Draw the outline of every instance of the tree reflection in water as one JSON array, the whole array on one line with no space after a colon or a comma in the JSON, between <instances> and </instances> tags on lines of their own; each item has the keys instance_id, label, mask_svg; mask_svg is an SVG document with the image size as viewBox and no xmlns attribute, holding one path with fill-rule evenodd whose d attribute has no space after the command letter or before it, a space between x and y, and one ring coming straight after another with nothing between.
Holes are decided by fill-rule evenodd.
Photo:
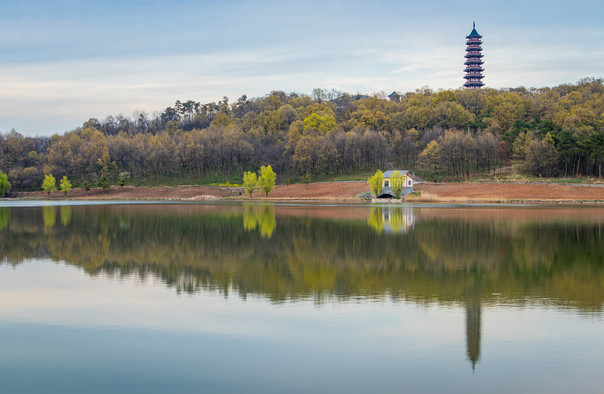
<instances>
[{"instance_id":1,"label":"tree reflection in water","mask_svg":"<svg viewBox=\"0 0 604 394\"><path fill-rule=\"evenodd\" d=\"M0 207L0 230L3 230L6 226L7 228L9 220L10 218L10 209L6 207Z\"/></svg>"},{"instance_id":2,"label":"tree reflection in water","mask_svg":"<svg viewBox=\"0 0 604 394\"><path fill-rule=\"evenodd\" d=\"M504 302L511 305L523 305L528 300L601 313L604 299L604 251L602 239L602 210L501 208L497 209L448 209L396 207L294 207L250 204L238 205L154 205L62 206L57 224L57 207L25 208L0 208L0 259L14 265L30 258L48 258L81 267L90 275L102 273L119 276L138 275L141 279L153 275L180 292L216 291L226 294L234 292L244 298L253 293L275 302L309 298L320 304L328 299L343 300L355 297L382 298L412 302L463 305L466 309L467 356L474 367L480 358L481 306Z\"/></svg>"},{"instance_id":3,"label":"tree reflection in water","mask_svg":"<svg viewBox=\"0 0 604 394\"><path fill-rule=\"evenodd\" d=\"M243 228L248 231L253 231L259 228L261 236L264 238L271 238L276 226L276 221L274 209L273 205L263 205L251 204L244 204L243 221Z\"/></svg>"}]
</instances>

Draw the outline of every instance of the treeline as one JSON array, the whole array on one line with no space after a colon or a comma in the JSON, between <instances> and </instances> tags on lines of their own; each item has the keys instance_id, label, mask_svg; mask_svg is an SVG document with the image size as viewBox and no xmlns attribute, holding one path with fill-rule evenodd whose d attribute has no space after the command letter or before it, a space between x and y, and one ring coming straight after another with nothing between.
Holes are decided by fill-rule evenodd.
<instances>
[{"instance_id":1,"label":"treeline","mask_svg":"<svg viewBox=\"0 0 604 394\"><path fill-rule=\"evenodd\" d=\"M13 130L0 136L0 170L6 173L14 189L38 188L47 172L58 178L66 175L77 185L84 181L96 182L100 173L99 160L106 150L110 155L113 182L120 172L128 171L135 182L201 182L233 176L241 177L244 171L255 171L262 165L270 164L279 176L278 182L295 181L305 174L318 178L392 168L410 169L428 178L445 177L461 178L476 173L491 172L511 162L518 163L524 172L538 176L601 176L604 157L604 85L601 79L583 79L577 83L537 89L531 88L433 91L426 88L388 98L383 95L365 96L315 89L311 96L275 91L264 97L248 99L245 95L230 104L227 97L216 103L202 104L192 100L180 102L152 115L139 111L131 117L109 116L103 120L91 119L72 131L50 137L26 137Z\"/></svg>"}]
</instances>

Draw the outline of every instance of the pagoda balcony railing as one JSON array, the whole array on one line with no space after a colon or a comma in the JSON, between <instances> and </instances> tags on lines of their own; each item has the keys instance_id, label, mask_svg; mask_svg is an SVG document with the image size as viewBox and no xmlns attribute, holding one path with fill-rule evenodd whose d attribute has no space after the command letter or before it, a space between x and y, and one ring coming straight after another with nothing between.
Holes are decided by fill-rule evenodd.
<instances>
[{"instance_id":1,"label":"pagoda balcony railing","mask_svg":"<svg viewBox=\"0 0 604 394\"><path fill-rule=\"evenodd\" d=\"M466 43L466 45L478 44L478 45L482 44L482 41L480 40L467 40Z\"/></svg>"}]
</instances>

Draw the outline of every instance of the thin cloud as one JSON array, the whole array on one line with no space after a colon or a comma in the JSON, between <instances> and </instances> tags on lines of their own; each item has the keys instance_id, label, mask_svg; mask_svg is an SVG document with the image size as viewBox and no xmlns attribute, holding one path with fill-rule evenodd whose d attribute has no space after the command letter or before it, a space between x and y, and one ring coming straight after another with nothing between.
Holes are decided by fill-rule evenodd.
<instances>
[{"instance_id":1,"label":"thin cloud","mask_svg":"<svg viewBox=\"0 0 604 394\"><path fill-rule=\"evenodd\" d=\"M468 17L465 6L473 3L382 1L370 4L361 1L307 2L293 4L274 0L209 2L175 1L168 8L164 2L112 0L92 5L87 2L58 1L51 5L35 1L8 5L0 19L0 133L14 128L26 134L48 134L73 129L92 116L100 118L136 110L159 111L179 100L216 101L226 96L233 100L246 93L250 97L262 96L273 90L309 93L316 87L366 93L397 90L412 91L424 85L437 89L459 88L462 84L465 39L475 18L479 32L484 35L485 81L488 87L546 86L575 81L586 76L601 77L604 66L604 51L600 49L604 31L599 17L604 11L602 2L579 0L575 3L556 6L511 0L511 5L485 5L476 16ZM515 5L523 5L523 15L517 15ZM586 11L582 16L573 17L575 9Z\"/></svg>"}]
</instances>

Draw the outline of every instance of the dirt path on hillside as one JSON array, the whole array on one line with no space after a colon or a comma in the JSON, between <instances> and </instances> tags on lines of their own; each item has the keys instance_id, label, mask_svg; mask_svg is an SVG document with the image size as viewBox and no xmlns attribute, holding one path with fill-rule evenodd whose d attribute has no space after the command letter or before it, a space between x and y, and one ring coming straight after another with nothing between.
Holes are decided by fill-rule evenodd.
<instances>
[{"instance_id":1,"label":"dirt path on hillside","mask_svg":"<svg viewBox=\"0 0 604 394\"><path fill-rule=\"evenodd\" d=\"M462 183L434 184L416 184L415 190L420 192L408 197L408 201L423 202L592 202L604 202L604 189L603 185L582 186L551 184L480 183ZM243 199L248 197L241 188L183 186L179 187L143 187L137 188L129 187L123 188L115 187L105 194L99 189L92 189L88 191L81 189L74 189L66 196L60 192L54 192L49 195L43 191L19 193L17 197L45 199L74 199L95 200L112 199L125 200L134 199L208 201L229 198ZM269 199L280 200L311 200L360 201L359 195L369 191L367 182L333 182L287 185L277 185L269 195ZM260 191L253 194L254 199L261 199L265 198Z\"/></svg>"}]
</instances>

